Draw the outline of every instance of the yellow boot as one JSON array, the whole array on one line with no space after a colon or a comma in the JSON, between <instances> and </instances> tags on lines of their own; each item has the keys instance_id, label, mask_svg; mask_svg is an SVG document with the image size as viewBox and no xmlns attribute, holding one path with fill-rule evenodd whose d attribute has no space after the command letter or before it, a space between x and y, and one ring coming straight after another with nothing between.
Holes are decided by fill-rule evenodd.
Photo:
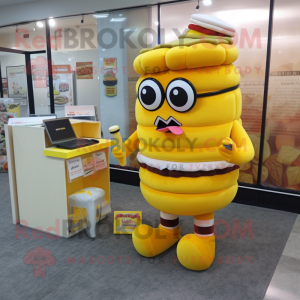
<instances>
[{"instance_id":1,"label":"yellow boot","mask_svg":"<svg viewBox=\"0 0 300 300\"><path fill-rule=\"evenodd\" d=\"M135 248L140 255L147 257L153 257L163 252L169 248L177 242L181 238L180 231L180 226L178 225L170 227L163 226L160 224L158 228L153 228L150 226L143 224L135 228L132 235L133 243ZM164 219L161 218L161 223L167 225L164 223ZM176 225L180 223L177 215L177 221ZM166 216L167 214L162 213ZM169 216L174 216L173 214Z\"/></svg>"},{"instance_id":2,"label":"yellow boot","mask_svg":"<svg viewBox=\"0 0 300 300\"><path fill-rule=\"evenodd\" d=\"M215 237L202 238L194 234L188 234L182 238L178 244L177 249L177 256L179 261L182 265L188 269L198 271L205 270L209 268L213 261L215 256Z\"/></svg>"},{"instance_id":3,"label":"yellow boot","mask_svg":"<svg viewBox=\"0 0 300 300\"><path fill-rule=\"evenodd\" d=\"M199 216L194 216L194 234L189 234L183 237L178 244L177 249L177 255L178 259L182 265L188 269L198 271L205 270L210 267L214 259L215 255L215 237L213 232L214 228L213 224L214 220L213 217L213 213Z\"/></svg>"}]
</instances>

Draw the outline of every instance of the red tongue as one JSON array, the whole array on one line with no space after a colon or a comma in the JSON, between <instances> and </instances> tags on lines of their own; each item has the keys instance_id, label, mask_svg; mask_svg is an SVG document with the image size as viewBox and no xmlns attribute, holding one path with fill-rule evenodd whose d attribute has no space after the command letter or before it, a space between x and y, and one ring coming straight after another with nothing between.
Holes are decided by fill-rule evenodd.
<instances>
[{"instance_id":1,"label":"red tongue","mask_svg":"<svg viewBox=\"0 0 300 300\"><path fill-rule=\"evenodd\" d=\"M174 134L179 135L181 135L183 132L182 128L181 128L178 126L169 126L164 128L158 129L157 130L157 131L164 132L170 131Z\"/></svg>"}]
</instances>

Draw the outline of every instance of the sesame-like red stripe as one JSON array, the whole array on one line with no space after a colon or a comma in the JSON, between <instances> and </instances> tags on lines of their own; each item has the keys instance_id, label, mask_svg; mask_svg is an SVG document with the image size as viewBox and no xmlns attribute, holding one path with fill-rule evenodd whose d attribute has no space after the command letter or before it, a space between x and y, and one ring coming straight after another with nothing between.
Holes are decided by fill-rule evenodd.
<instances>
[{"instance_id":1,"label":"sesame-like red stripe","mask_svg":"<svg viewBox=\"0 0 300 300\"><path fill-rule=\"evenodd\" d=\"M200 26L198 25L193 24L189 24L188 27L190 29L207 35L211 35L216 36L225 37L226 35L219 32L214 31Z\"/></svg>"},{"instance_id":2,"label":"sesame-like red stripe","mask_svg":"<svg viewBox=\"0 0 300 300\"><path fill-rule=\"evenodd\" d=\"M214 225L213 225L209 227L200 227L196 225L194 225L194 232L198 234L205 235L213 234L214 232Z\"/></svg>"},{"instance_id":3,"label":"sesame-like red stripe","mask_svg":"<svg viewBox=\"0 0 300 300\"><path fill-rule=\"evenodd\" d=\"M169 220L161 218L160 217L160 222L162 226L169 227L177 227L175 226L179 225L179 217L173 220Z\"/></svg>"}]
</instances>

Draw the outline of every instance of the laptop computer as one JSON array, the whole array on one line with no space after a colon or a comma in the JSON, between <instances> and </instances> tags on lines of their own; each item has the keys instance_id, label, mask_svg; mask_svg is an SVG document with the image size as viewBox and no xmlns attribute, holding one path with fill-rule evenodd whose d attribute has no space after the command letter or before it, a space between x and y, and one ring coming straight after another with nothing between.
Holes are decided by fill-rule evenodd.
<instances>
[{"instance_id":1,"label":"laptop computer","mask_svg":"<svg viewBox=\"0 0 300 300\"><path fill-rule=\"evenodd\" d=\"M77 138L69 119L67 118L61 118L57 119L53 119L43 120L44 125L47 132L50 140L53 146L64 149L73 149L85 147L94 144L99 143L99 140L80 138L82 139Z\"/></svg>"}]
</instances>

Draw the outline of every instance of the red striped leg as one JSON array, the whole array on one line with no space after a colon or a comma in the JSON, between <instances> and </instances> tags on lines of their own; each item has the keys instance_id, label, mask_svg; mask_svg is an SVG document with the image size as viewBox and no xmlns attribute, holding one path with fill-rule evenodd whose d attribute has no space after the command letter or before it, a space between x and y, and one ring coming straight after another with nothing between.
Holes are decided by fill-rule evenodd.
<instances>
[{"instance_id":1,"label":"red striped leg","mask_svg":"<svg viewBox=\"0 0 300 300\"><path fill-rule=\"evenodd\" d=\"M162 212L160 212L160 222L161 226L167 229L174 229L178 227L179 225L179 217L178 215L170 214Z\"/></svg>"}]
</instances>

